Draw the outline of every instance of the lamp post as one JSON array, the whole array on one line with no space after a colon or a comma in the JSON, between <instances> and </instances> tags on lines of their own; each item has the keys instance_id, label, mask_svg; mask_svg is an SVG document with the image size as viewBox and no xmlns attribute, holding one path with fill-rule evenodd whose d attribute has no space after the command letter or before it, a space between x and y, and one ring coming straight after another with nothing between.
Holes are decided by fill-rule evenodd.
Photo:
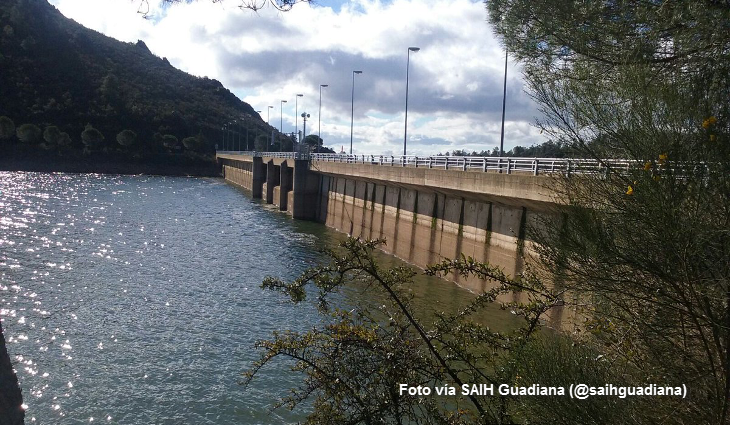
<instances>
[{"instance_id":1,"label":"lamp post","mask_svg":"<svg viewBox=\"0 0 730 425\"><path fill-rule=\"evenodd\" d=\"M221 128L222 132L222 150L226 151L225 150L225 125Z\"/></svg>"},{"instance_id":2,"label":"lamp post","mask_svg":"<svg viewBox=\"0 0 730 425\"><path fill-rule=\"evenodd\" d=\"M305 137L306 139L306 122L310 115L305 112L304 111L301 115L303 118L303 136L302 140L304 140Z\"/></svg>"},{"instance_id":3,"label":"lamp post","mask_svg":"<svg viewBox=\"0 0 730 425\"><path fill-rule=\"evenodd\" d=\"M299 97L303 97L303 94L296 94L295 99L295 129L297 140L298 138L298 112L298 99Z\"/></svg>"},{"instance_id":4,"label":"lamp post","mask_svg":"<svg viewBox=\"0 0 730 425\"><path fill-rule=\"evenodd\" d=\"M238 149L240 151L242 151L242 140L241 142L242 135L243 123L246 121L242 118L240 122L238 122L238 132L239 130L238 139L239 140Z\"/></svg>"},{"instance_id":5,"label":"lamp post","mask_svg":"<svg viewBox=\"0 0 730 425\"><path fill-rule=\"evenodd\" d=\"M232 134L233 136L233 146L234 152L238 146L238 150L240 150L240 126L237 120L233 120ZM236 145L236 136L238 132L238 145ZM239 131L235 131L238 129Z\"/></svg>"},{"instance_id":6,"label":"lamp post","mask_svg":"<svg viewBox=\"0 0 730 425\"><path fill-rule=\"evenodd\" d=\"M256 130L256 132L255 139L258 137L259 133L259 128L257 125ZM260 117L260 115L262 112L263 111L259 110L257 111L256 111L259 115ZM247 139L247 147L250 151L250 148L248 144L248 137ZM254 144L254 149L255 147L255 143ZM254 143L255 141L254 139Z\"/></svg>"},{"instance_id":7,"label":"lamp post","mask_svg":"<svg viewBox=\"0 0 730 425\"><path fill-rule=\"evenodd\" d=\"M355 76L356 74L360 74L363 72L361 71L354 70L352 76L352 89L351 112L351 136L350 151L350 155L352 155L353 151L353 138L354 118L354 94L355 80Z\"/></svg>"},{"instance_id":8,"label":"lamp post","mask_svg":"<svg viewBox=\"0 0 730 425\"><path fill-rule=\"evenodd\" d=\"M405 113L404 143L403 155L405 156L407 151L407 128L408 106L408 102L409 80L409 72L410 52L417 52L421 49L418 47L409 47L407 53L407 69L406 90Z\"/></svg>"},{"instance_id":9,"label":"lamp post","mask_svg":"<svg viewBox=\"0 0 730 425\"><path fill-rule=\"evenodd\" d=\"M232 124L233 124L233 122L229 122L228 125L228 129L230 133L229 140L230 148L232 151L235 147L234 140L235 135Z\"/></svg>"},{"instance_id":10,"label":"lamp post","mask_svg":"<svg viewBox=\"0 0 730 425\"><path fill-rule=\"evenodd\" d=\"M505 113L506 99L506 94L507 72L507 67L508 53L505 48L505 63L504 78L503 95L502 116L501 129L500 148L499 157L503 157L504 137Z\"/></svg>"},{"instance_id":11,"label":"lamp post","mask_svg":"<svg viewBox=\"0 0 730 425\"><path fill-rule=\"evenodd\" d=\"M267 124L271 125L270 124L270 110L273 109L273 106L268 106L267 119ZM273 129L271 132L271 136L269 139L269 145L273 144Z\"/></svg>"},{"instance_id":12,"label":"lamp post","mask_svg":"<svg viewBox=\"0 0 730 425\"><path fill-rule=\"evenodd\" d=\"M324 85L320 85L320 95L319 102L318 123L318 136L321 140L321 115L322 95L322 88L325 88L329 86L325 84Z\"/></svg>"},{"instance_id":13,"label":"lamp post","mask_svg":"<svg viewBox=\"0 0 730 425\"><path fill-rule=\"evenodd\" d=\"M283 134L283 103L287 103L287 101L285 100L281 100L280 107L280 135ZM273 141L272 143L272 150L273 148Z\"/></svg>"}]
</instances>

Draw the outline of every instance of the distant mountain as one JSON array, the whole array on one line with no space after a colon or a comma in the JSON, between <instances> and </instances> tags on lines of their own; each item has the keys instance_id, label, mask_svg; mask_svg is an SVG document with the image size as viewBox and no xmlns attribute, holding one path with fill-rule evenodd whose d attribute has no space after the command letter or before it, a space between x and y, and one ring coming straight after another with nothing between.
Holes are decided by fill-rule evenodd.
<instances>
[{"instance_id":1,"label":"distant mountain","mask_svg":"<svg viewBox=\"0 0 730 425\"><path fill-rule=\"evenodd\" d=\"M55 126L70 136L71 141L66 143L78 151L85 148L87 157L91 148L101 152L133 153L137 158L151 152L157 154L185 150L181 143L170 142L174 135L179 141L196 135L202 144L197 150L212 150L213 144L221 142L223 124L238 119L244 145L247 127L250 147L257 136L270 134L273 129L263 121L251 106L241 101L218 81L190 75L173 67L166 59L153 55L143 41L124 43L90 30L67 18L45 0L1 0L0 5L0 116L8 116L18 128L23 124L34 124L42 131L49 126ZM89 123L104 135L104 142L82 145L81 134ZM117 133L131 129L137 136L133 148L117 142ZM33 142L51 151L56 147L44 145L43 137L36 136ZM14 138L11 143L24 144Z\"/></svg>"}]
</instances>

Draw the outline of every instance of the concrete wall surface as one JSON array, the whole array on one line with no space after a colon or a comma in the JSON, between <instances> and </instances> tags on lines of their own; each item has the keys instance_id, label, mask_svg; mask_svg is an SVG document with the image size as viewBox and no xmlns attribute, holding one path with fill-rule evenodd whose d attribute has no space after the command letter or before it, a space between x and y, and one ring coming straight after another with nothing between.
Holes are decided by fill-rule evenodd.
<instances>
[{"instance_id":1,"label":"concrete wall surface","mask_svg":"<svg viewBox=\"0 0 730 425\"><path fill-rule=\"evenodd\" d=\"M383 250L421 268L462 255L498 266L508 275L517 275L525 269L525 259L532 255L531 242L525 239L526 227L540 217L551 216L557 202L546 186L550 180L546 177L371 165L300 161L239 156L221 159L226 180L259 194L268 203L273 203L296 218L318 221L354 237L386 240ZM446 278L478 294L486 290L493 284L477 279L451 275ZM567 323L564 312L558 310L550 319L555 324Z\"/></svg>"},{"instance_id":2,"label":"concrete wall surface","mask_svg":"<svg viewBox=\"0 0 730 425\"><path fill-rule=\"evenodd\" d=\"M557 201L551 187L551 176L535 176L528 174L502 174L494 172L468 171L362 164L354 164L320 161L312 161L311 169L319 173L337 177L344 177L384 184L422 188L426 188L456 197L461 196L484 201L497 201L504 204L529 207L533 209L550 209Z\"/></svg>"}]
</instances>

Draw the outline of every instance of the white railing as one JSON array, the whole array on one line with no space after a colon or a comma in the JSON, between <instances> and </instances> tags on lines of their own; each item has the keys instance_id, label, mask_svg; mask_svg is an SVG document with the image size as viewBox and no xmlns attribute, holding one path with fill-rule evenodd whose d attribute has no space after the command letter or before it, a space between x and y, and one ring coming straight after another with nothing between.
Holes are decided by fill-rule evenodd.
<instances>
[{"instance_id":1,"label":"white railing","mask_svg":"<svg viewBox=\"0 0 730 425\"><path fill-rule=\"evenodd\" d=\"M330 154L321 153L307 154L295 152L218 151L219 154L227 154L294 159L308 159L313 161L376 165L421 168L432 168L450 170L496 172L509 174L516 173L542 174L561 173L566 175L575 174L607 174L609 167L615 171L626 171L639 163L628 160L606 160L600 161L592 159L546 158L498 157L426 156L408 155L404 156L382 155L364 155Z\"/></svg>"},{"instance_id":2,"label":"white railing","mask_svg":"<svg viewBox=\"0 0 730 425\"><path fill-rule=\"evenodd\" d=\"M573 174L591 174L606 173L609 167L615 170L627 170L636 162L625 160L614 160L600 161L592 159L542 158L496 157L414 156L362 155L324 154L310 154L311 161L336 162L389 166L448 169L466 171L497 172L509 174L514 173L528 173L533 175L554 173Z\"/></svg>"},{"instance_id":3,"label":"white railing","mask_svg":"<svg viewBox=\"0 0 730 425\"><path fill-rule=\"evenodd\" d=\"M296 152L268 152L246 151L217 151L216 154L239 155L249 156L264 157L268 157L290 159L310 159L310 156L308 154Z\"/></svg>"}]
</instances>

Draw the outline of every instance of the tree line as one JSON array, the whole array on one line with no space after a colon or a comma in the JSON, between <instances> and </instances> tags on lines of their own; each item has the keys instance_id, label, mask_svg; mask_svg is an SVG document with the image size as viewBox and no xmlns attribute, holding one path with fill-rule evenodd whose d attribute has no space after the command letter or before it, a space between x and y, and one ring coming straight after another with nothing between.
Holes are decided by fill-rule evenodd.
<instances>
[{"instance_id":1,"label":"tree line","mask_svg":"<svg viewBox=\"0 0 730 425\"><path fill-rule=\"evenodd\" d=\"M26 123L16 127L12 119L6 116L0 116L0 138L8 148L15 140L26 146L32 146L48 151L55 151L61 154L81 153L87 155L93 153L117 154L116 153L132 154L139 157L156 153L162 153L187 152L199 154L206 154L210 153L209 143L202 133L179 140L175 135L155 133L153 137L152 143L142 143L134 131L127 129L120 131L114 138L108 139L97 129L92 124L87 124L77 140L73 138L66 132L62 132L56 125L48 125L43 130L35 124Z\"/></svg>"}]
</instances>

